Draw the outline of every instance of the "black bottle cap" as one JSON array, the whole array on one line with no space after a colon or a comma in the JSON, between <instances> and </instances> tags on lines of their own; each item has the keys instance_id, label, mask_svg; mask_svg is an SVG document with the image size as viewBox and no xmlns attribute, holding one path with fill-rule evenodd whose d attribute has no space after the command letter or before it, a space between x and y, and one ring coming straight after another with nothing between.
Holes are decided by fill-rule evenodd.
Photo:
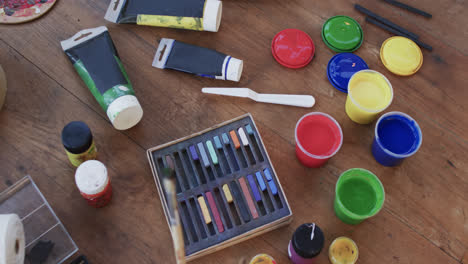
<instances>
[{"instance_id":1,"label":"black bottle cap","mask_svg":"<svg viewBox=\"0 0 468 264\"><path fill-rule=\"evenodd\" d=\"M73 121L68 124L63 128L62 133L62 142L67 151L74 154L79 154L84 152L88 150L92 143L93 139L91 131L87 125L83 122L79 121Z\"/></svg>"},{"instance_id":2,"label":"black bottle cap","mask_svg":"<svg viewBox=\"0 0 468 264\"><path fill-rule=\"evenodd\" d=\"M307 259L317 257L315 256L319 255L324 246L324 239L325 241L324 235L321 229L317 225L307 223L309 224L304 224L297 228L293 235L292 241L292 245L296 253L300 256Z\"/></svg>"}]
</instances>

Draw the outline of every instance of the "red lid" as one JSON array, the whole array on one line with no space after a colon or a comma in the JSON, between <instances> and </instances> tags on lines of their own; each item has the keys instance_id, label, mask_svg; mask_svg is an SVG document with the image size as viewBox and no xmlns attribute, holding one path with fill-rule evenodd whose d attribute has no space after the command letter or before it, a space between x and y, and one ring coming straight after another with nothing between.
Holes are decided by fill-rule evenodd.
<instances>
[{"instance_id":1,"label":"red lid","mask_svg":"<svg viewBox=\"0 0 468 264\"><path fill-rule=\"evenodd\" d=\"M282 65L289 68L300 68L305 66L310 63L313 58L315 51L315 47L313 42L309 35L302 31L297 29L286 29L279 32L274 38L272 42L272 52L275 59Z\"/></svg>"}]
</instances>

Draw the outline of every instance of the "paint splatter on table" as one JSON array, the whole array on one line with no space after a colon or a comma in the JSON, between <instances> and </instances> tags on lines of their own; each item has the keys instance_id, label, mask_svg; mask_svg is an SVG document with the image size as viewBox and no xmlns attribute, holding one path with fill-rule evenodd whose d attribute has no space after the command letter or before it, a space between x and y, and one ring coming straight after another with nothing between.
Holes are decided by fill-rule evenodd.
<instances>
[{"instance_id":1,"label":"paint splatter on table","mask_svg":"<svg viewBox=\"0 0 468 264\"><path fill-rule=\"evenodd\" d=\"M0 0L0 23L7 24L13 24L27 22L35 19L41 16L47 12L54 5L57 0Z\"/></svg>"}]
</instances>

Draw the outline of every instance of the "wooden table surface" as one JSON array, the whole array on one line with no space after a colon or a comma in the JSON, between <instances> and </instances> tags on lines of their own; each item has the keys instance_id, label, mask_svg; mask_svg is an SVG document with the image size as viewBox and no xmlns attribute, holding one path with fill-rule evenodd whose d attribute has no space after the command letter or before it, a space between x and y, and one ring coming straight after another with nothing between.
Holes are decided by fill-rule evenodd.
<instances>
[{"instance_id":1,"label":"wooden table surface","mask_svg":"<svg viewBox=\"0 0 468 264\"><path fill-rule=\"evenodd\" d=\"M326 237L325 250L319 257L319 263L328 263L326 252L332 240L339 236L349 236L357 242L360 250L359 263L448 263L468 263L468 162L467 73L468 59L467 2L462 0L412 1L413 5L432 13L434 17L428 20L378 1L242 0L225 0L222 24L218 33L188 31L108 23L103 19L109 0L60 0L50 13L37 21L20 25L0 26L0 64L4 67L9 82L6 104L0 114L0 189L4 189L27 174L32 176L83 253L94 263L175 263L170 235L145 153L146 149L193 133L248 112L252 113L284 188L294 214L294 221L290 225L192 262L201 263L238 264L258 253L269 253L280 263L288 263L287 244L295 228L305 222L316 222L324 230ZM345 115L344 107L346 96L331 86L326 77L326 63L335 54L321 41L321 28L326 19L335 15L350 15L363 26L365 41L356 54L364 58L371 68L385 74L394 86L395 98L389 109L408 113L419 122L424 135L423 144L418 153L396 168L384 168L373 159L370 149L375 125L357 125ZM59 43L82 29L107 25L145 112L143 119L136 127L126 131L115 130L62 51ZM92 128L99 151L99 159L108 166L114 191L111 205L98 210L88 207L74 184L74 169L68 162L61 144L60 135L63 125L74 120L82 120ZM215 49L244 60L244 73L239 83L212 80L178 72L150 67L158 41L163 36ZM334 215L333 204L335 183L342 172L355 166L369 169L382 180L387 194L383 210L375 217L357 226L345 225ZM379 58L381 43L391 35L364 21L364 16L352 8L355 1L421 35L422 40L434 46L434 52L424 51L424 65L416 75L409 77L397 77L384 68ZM344 144L338 154L321 169L304 168L297 160L294 153L294 130L297 119L311 111L325 112L336 118L344 130ZM282 67L272 57L270 47L273 36L284 28L298 28L308 33L316 44L316 56L310 65L302 69L294 70ZM317 103L313 110L256 103L249 100L202 95L201 87L228 86L250 87L259 92L309 94L316 96Z\"/></svg>"}]
</instances>

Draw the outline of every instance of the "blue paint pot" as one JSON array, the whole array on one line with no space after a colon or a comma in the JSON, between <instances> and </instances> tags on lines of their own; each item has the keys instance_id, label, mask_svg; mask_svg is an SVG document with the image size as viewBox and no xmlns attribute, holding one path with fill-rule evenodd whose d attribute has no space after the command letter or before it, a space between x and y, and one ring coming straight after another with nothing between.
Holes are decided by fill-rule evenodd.
<instances>
[{"instance_id":1,"label":"blue paint pot","mask_svg":"<svg viewBox=\"0 0 468 264\"><path fill-rule=\"evenodd\" d=\"M406 158L411 156L417 152L422 143L422 132L417 122L407 114L400 112L390 112L383 115L377 122L375 130L375 136L372 147L372 153L377 162L385 166L397 166Z\"/></svg>"},{"instance_id":2,"label":"blue paint pot","mask_svg":"<svg viewBox=\"0 0 468 264\"><path fill-rule=\"evenodd\" d=\"M339 53L331 58L328 64L327 69L327 73L328 79L333 86L341 92L348 93L348 85L349 81L354 74L359 71L369 68L365 61L360 57L352 53Z\"/></svg>"}]
</instances>

